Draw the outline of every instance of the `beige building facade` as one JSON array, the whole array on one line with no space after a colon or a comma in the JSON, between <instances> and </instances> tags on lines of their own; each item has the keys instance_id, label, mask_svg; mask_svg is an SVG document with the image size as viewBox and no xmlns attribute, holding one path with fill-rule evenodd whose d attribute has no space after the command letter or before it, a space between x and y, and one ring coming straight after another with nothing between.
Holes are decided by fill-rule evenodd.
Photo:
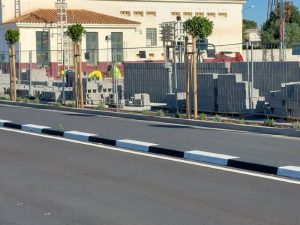
<instances>
[{"instance_id":1,"label":"beige building facade","mask_svg":"<svg viewBox=\"0 0 300 225\"><path fill-rule=\"evenodd\" d=\"M177 16L180 15L183 21L193 16L205 16L214 22L214 27L213 34L209 38L209 42L215 45L242 43L242 7L246 0L113 0L109 1L97 0L66 0L69 9L84 9L139 22L142 24L136 30L135 36L137 41L135 43L136 47L153 46L161 46L159 30L159 25L164 22L175 21ZM21 15L31 12L40 8L46 8L48 9L55 8L55 2L58 0L20 0L20 11ZM15 0L0 0L0 22L5 23L15 17ZM125 47L129 45L124 43Z\"/></svg>"}]
</instances>

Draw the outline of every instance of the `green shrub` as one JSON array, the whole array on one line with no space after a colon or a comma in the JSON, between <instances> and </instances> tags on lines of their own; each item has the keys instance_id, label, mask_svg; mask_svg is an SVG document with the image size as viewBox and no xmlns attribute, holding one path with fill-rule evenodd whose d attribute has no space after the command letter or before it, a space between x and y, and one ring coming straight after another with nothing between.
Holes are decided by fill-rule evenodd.
<instances>
[{"instance_id":1,"label":"green shrub","mask_svg":"<svg viewBox=\"0 0 300 225\"><path fill-rule=\"evenodd\" d=\"M36 98L31 101L31 102L35 104L39 104L40 102L40 101L38 97L34 97Z\"/></svg>"},{"instance_id":2,"label":"green shrub","mask_svg":"<svg viewBox=\"0 0 300 225\"><path fill-rule=\"evenodd\" d=\"M176 111L175 118L184 118L184 114L177 112Z\"/></svg>"},{"instance_id":3,"label":"green shrub","mask_svg":"<svg viewBox=\"0 0 300 225\"><path fill-rule=\"evenodd\" d=\"M62 105L62 103L60 102L55 102L54 101L53 106L56 106L61 107Z\"/></svg>"},{"instance_id":4,"label":"green shrub","mask_svg":"<svg viewBox=\"0 0 300 225\"><path fill-rule=\"evenodd\" d=\"M162 110L158 110L155 115L157 116L164 117L165 115L164 111Z\"/></svg>"},{"instance_id":5,"label":"green shrub","mask_svg":"<svg viewBox=\"0 0 300 225\"><path fill-rule=\"evenodd\" d=\"M101 102L96 106L96 108L94 109L99 110L105 110L105 103Z\"/></svg>"},{"instance_id":6,"label":"green shrub","mask_svg":"<svg viewBox=\"0 0 300 225\"><path fill-rule=\"evenodd\" d=\"M275 124L276 122L273 118L269 119L271 118L266 118L268 119L264 121L264 126L271 127L275 127Z\"/></svg>"},{"instance_id":7,"label":"green shrub","mask_svg":"<svg viewBox=\"0 0 300 225\"><path fill-rule=\"evenodd\" d=\"M149 110L143 110L142 113L144 115L151 115L151 111Z\"/></svg>"},{"instance_id":8,"label":"green shrub","mask_svg":"<svg viewBox=\"0 0 300 225\"><path fill-rule=\"evenodd\" d=\"M222 120L221 116L217 115L215 115L213 119L214 122L222 122Z\"/></svg>"},{"instance_id":9,"label":"green shrub","mask_svg":"<svg viewBox=\"0 0 300 225\"><path fill-rule=\"evenodd\" d=\"M69 107L75 107L75 102L69 102L64 104L66 105L64 106Z\"/></svg>"},{"instance_id":10,"label":"green shrub","mask_svg":"<svg viewBox=\"0 0 300 225\"><path fill-rule=\"evenodd\" d=\"M239 120L237 120L237 123L240 124L245 124L245 122L244 118L239 118Z\"/></svg>"},{"instance_id":11,"label":"green shrub","mask_svg":"<svg viewBox=\"0 0 300 225\"><path fill-rule=\"evenodd\" d=\"M23 98L22 97L18 97L17 96L16 101L19 102L23 101Z\"/></svg>"},{"instance_id":12,"label":"green shrub","mask_svg":"<svg viewBox=\"0 0 300 225\"><path fill-rule=\"evenodd\" d=\"M296 123L292 123L292 128L294 128L296 130L300 130L300 123L298 120Z\"/></svg>"},{"instance_id":13,"label":"green shrub","mask_svg":"<svg viewBox=\"0 0 300 225\"><path fill-rule=\"evenodd\" d=\"M205 113L201 113L200 116L200 118L198 119L205 121L207 120L206 114Z\"/></svg>"},{"instance_id":14,"label":"green shrub","mask_svg":"<svg viewBox=\"0 0 300 225\"><path fill-rule=\"evenodd\" d=\"M0 100L10 100L10 97L7 95L1 95L0 98Z\"/></svg>"}]
</instances>

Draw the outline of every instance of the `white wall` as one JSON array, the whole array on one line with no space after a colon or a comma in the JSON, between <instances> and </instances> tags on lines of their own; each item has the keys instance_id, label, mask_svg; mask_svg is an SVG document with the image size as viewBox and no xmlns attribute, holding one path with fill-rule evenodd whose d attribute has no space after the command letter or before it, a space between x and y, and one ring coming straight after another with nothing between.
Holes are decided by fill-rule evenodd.
<instances>
[{"instance_id":1,"label":"white wall","mask_svg":"<svg viewBox=\"0 0 300 225\"><path fill-rule=\"evenodd\" d=\"M98 45L100 50L99 55L99 61L107 61L107 43L105 40L105 36L109 35L113 32L123 32L123 41L125 46L129 48L134 47L139 35L136 31L134 27L130 28L118 27L111 28L113 27L88 27L88 25L84 25L87 32L98 32ZM22 26L19 26L20 36L21 49L22 53L21 57L21 61L25 63L29 63L29 51L33 51L32 55L34 64L36 61L36 52L34 51L36 48L36 32L44 29L42 24L38 25L37 24L33 25L30 24L28 25L23 24ZM49 56L49 60L52 62L57 62L57 30L50 27L50 38L49 36L51 54ZM13 28L12 25L5 25L0 30L0 36L8 29ZM1 41L0 51L7 51L8 49L7 45ZM86 40L84 36L82 42L82 48L84 52L86 48ZM109 50L109 59L111 56ZM109 49L111 43L109 41ZM18 44L16 49L18 51ZM84 53L83 55L83 62L84 60Z\"/></svg>"}]
</instances>

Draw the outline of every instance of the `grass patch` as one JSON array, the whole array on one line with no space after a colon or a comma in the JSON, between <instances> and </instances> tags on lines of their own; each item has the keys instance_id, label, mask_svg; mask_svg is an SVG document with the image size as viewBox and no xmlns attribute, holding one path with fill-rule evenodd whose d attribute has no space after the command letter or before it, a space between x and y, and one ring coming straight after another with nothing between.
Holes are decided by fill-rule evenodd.
<instances>
[{"instance_id":1,"label":"grass patch","mask_svg":"<svg viewBox=\"0 0 300 225\"><path fill-rule=\"evenodd\" d=\"M222 122L222 120L221 116L217 115L215 115L213 119L214 122Z\"/></svg>"},{"instance_id":2,"label":"grass patch","mask_svg":"<svg viewBox=\"0 0 300 225\"><path fill-rule=\"evenodd\" d=\"M105 110L105 103L101 102L96 106L95 110L96 109L97 110L101 110L101 111Z\"/></svg>"},{"instance_id":3,"label":"grass patch","mask_svg":"<svg viewBox=\"0 0 300 225\"><path fill-rule=\"evenodd\" d=\"M164 117L165 115L164 111L162 110L158 110L155 115L160 117Z\"/></svg>"},{"instance_id":4,"label":"grass patch","mask_svg":"<svg viewBox=\"0 0 300 225\"><path fill-rule=\"evenodd\" d=\"M205 113L201 113L199 119L202 121L206 121L207 119L207 117Z\"/></svg>"},{"instance_id":5,"label":"grass patch","mask_svg":"<svg viewBox=\"0 0 300 225\"><path fill-rule=\"evenodd\" d=\"M268 119L264 121L264 126L271 127L275 127L275 124L276 122L273 118L269 119L271 118L266 118Z\"/></svg>"},{"instance_id":6,"label":"grass patch","mask_svg":"<svg viewBox=\"0 0 300 225\"><path fill-rule=\"evenodd\" d=\"M300 130L300 123L298 120L296 123L292 123L292 128L294 128L296 130Z\"/></svg>"}]
</instances>

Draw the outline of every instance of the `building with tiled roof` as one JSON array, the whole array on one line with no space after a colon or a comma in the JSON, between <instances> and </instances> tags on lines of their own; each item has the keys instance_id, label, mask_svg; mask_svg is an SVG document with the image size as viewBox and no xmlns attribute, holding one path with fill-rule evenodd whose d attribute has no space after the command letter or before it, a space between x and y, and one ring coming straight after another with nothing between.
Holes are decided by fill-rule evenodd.
<instances>
[{"instance_id":1,"label":"building with tiled roof","mask_svg":"<svg viewBox=\"0 0 300 225\"><path fill-rule=\"evenodd\" d=\"M140 22L130 20L107 15L87 10L81 9L68 9L67 12L68 23L73 24L71 23L90 24L94 24L101 25L99 24L110 25L131 25L136 26L140 24ZM13 19L4 23L8 24L11 23L15 23L20 24L18 23L52 24L58 22L57 9L39 9L34 11Z\"/></svg>"},{"instance_id":2,"label":"building with tiled roof","mask_svg":"<svg viewBox=\"0 0 300 225\"><path fill-rule=\"evenodd\" d=\"M174 21L179 15L184 21L194 16L203 16L213 21L214 25L213 33L208 39L209 43L216 45L238 44L242 42L242 8L246 0L109 0L65 0L68 9L67 14L67 18L68 24L77 23L82 23L86 29L87 33L82 42L83 49L93 49L87 60L87 64L98 64L113 59L111 50L104 51L103 49L127 49L116 54L117 61L132 60L139 60L139 56L143 56L147 60L151 60L155 59L164 60L164 53L159 47L163 45L160 36L160 23ZM15 0L0 0L1 5L0 10L0 37L3 37L5 32L9 28L19 28L21 35L20 44L17 45L17 50L27 51L34 50L33 55L34 62L38 65L43 65L57 61L55 54L52 52L46 56L42 53L45 51L55 51L58 49L56 24L58 20L55 4L58 0L20 0L20 5L15 7ZM4 40L0 38L0 51L3 50L7 51L7 46ZM137 47L143 47L147 48L146 53L144 50L140 52ZM28 55L22 56L22 60L28 60ZM234 49L234 51L239 51L242 49ZM70 64L72 59L68 59ZM101 49L96 52L95 49Z\"/></svg>"},{"instance_id":3,"label":"building with tiled roof","mask_svg":"<svg viewBox=\"0 0 300 225\"><path fill-rule=\"evenodd\" d=\"M19 17L8 20L0 25L0 35L4 40L4 35L7 29L18 29L20 32L20 40L16 47L17 52L21 49L21 61L25 63L27 68L29 60L31 54L33 68L50 68L49 75L57 75L59 70L58 65L63 63L69 67L73 67L73 45L71 40L66 40L59 46L59 30L58 26L59 20L56 9L38 9L24 14ZM85 67L96 67L101 64L106 65L108 61L114 60L120 62L124 60L123 48L125 43L127 47L131 48L136 46L140 23L132 20L107 15L88 10L80 9L68 9L66 13L68 20L68 25L77 23L82 24L85 29L86 33L83 38L82 43L82 58ZM5 41L0 41L0 52L6 52L8 47ZM64 61L61 57L61 47L63 44L65 52ZM114 49L113 53L110 49Z\"/></svg>"}]
</instances>

